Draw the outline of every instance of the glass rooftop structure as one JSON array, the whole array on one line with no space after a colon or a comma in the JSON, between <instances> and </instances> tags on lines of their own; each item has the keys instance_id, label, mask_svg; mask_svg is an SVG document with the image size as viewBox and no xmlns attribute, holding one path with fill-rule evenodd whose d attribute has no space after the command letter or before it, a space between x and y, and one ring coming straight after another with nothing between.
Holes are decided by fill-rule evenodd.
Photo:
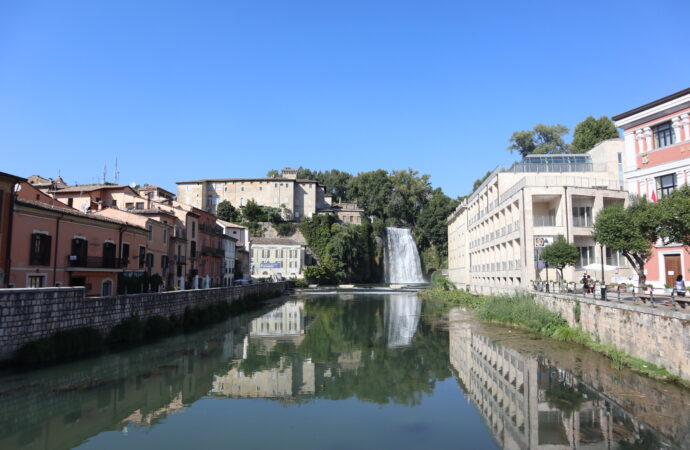
<instances>
[{"instance_id":1,"label":"glass rooftop structure","mask_svg":"<svg viewBox=\"0 0 690 450\"><path fill-rule=\"evenodd\" d=\"M593 165L590 155L584 154L542 154L538 155L528 155L520 162L507 170L510 172L589 172L593 171Z\"/></svg>"}]
</instances>

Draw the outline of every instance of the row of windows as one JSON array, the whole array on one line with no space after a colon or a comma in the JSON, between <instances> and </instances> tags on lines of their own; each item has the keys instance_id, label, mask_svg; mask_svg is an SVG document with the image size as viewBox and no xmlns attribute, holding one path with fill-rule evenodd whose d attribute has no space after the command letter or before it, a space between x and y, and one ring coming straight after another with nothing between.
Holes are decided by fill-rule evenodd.
<instances>
[{"instance_id":1,"label":"row of windows","mask_svg":"<svg viewBox=\"0 0 690 450\"><path fill-rule=\"evenodd\" d=\"M287 257L290 258L297 258L299 254L298 255L298 250L293 250L271 249L256 249L256 247L253 251L254 258L272 258L270 257L279 258Z\"/></svg>"}]
</instances>

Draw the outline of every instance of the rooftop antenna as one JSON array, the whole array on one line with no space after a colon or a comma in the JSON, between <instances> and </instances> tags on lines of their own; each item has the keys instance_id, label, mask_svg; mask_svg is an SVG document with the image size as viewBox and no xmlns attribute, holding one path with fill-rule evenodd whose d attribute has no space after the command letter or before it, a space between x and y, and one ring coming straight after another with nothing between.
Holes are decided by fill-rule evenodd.
<instances>
[{"instance_id":1,"label":"rooftop antenna","mask_svg":"<svg viewBox=\"0 0 690 450\"><path fill-rule=\"evenodd\" d=\"M107 164L104 164L103 173L103 184L106 184L107 182Z\"/></svg>"},{"instance_id":2,"label":"rooftop antenna","mask_svg":"<svg viewBox=\"0 0 690 450\"><path fill-rule=\"evenodd\" d=\"M115 167L115 171L114 180L115 184L119 184L119 176L120 174L118 166L118 160L116 156Z\"/></svg>"}]
</instances>

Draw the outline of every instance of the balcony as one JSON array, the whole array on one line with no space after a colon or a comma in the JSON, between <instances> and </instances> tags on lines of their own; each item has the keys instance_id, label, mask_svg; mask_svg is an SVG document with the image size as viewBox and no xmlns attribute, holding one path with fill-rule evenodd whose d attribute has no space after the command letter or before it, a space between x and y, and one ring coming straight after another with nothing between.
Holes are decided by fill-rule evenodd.
<instances>
[{"instance_id":1,"label":"balcony","mask_svg":"<svg viewBox=\"0 0 690 450\"><path fill-rule=\"evenodd\" d=\"M199 224L199 231L204 233L216 235L222 235L222 228L219 226L214 224L214 225Z\"/></svg>"},{"instance_id":2,"label":"balcony","mask_svg":"<svg viewBox=\"0 0 690 450\"><path fill-rule=\"evenodd\" d=\"M573 226L578 227L591 227L593 226L593 222L591 217L587 216L573 216Z\"/></svg>"},{"instance_id":3,"label":"balcony","mask_svg":"<svg viewBox=\"0 0 690 450\"><path fill-rule=\"evenodd\" d=\"M181 255L177 255L176 254L175 259L176 264L181 265L185 265L186 263L186 256Z\"/></svg>"},{"instance_id":4,"label":"balcony","mask_svg":"<svg viewBox=\"0 0 690 450\"><path fill-rule=\"evenodd\" d=\"M536 227L551 227L556 226L556 215L533 215L533 225Z\"/></svg>"},{"instance_id":5,"label":"balcony","mask_svg":"<svg viewBox=\"0 0 690 450\"><path fill-rule=\"evenodd\" d=\"M114 269L118 270L126 267L128 260L121 258L108 258L92 256L83 257L79 257L75 255L68 255L67 259L69 267L78 268L101 269Z\"/></svg>"},{"instance_id":6,"label":"balcony","mask_svg":"<svg viewBox=\"0 0 690 450\"><path fill-rule=\"evenodd\" d=\"M202 246L201 252L201 256L209 256L224 257L225 254L223 249L221 248L217 248L205 246Z\"/></svg>"}]
</instances>

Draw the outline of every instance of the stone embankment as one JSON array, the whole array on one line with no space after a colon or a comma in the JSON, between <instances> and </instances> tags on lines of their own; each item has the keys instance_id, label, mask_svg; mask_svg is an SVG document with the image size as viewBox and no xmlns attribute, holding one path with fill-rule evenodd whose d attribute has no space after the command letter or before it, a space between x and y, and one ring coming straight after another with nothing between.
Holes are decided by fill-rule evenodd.
<instances>
[{"instance_id":1,"label":"stone embankment","mask_svg":"<svg viewBox=\"0 0 690 450\"><path fill-rule=\"evenodd\" d=\"M581 328L601 343L615 346L633 356L665 368L669 372L690 382L690 313L663 308L651 308L647 306L626 304L609 301L602 301L584 297L549 293L536 293L534 297L537 302L552 311L560 313L572 328Z\"/></svg>"},{"instance_id":2,"label":"stone embankment","mask_svg":"<svg viewBox=\"0 0 690 450\"><path fill-rule=\"evenodd\" d=\"M93 298L85 297L84 288L0 289L0 360L11 358L19 347L28 342L50 336L59 331L83 327L92 327L106 332L123 320L133 315L137 315L142 319L154 316L182 315L186 308L203 307L219 301L233 301L256 297L267 297L281 295L287 288L286 282L277 282L233 287L113 296Z\"/></svg>"}]
</instances>

